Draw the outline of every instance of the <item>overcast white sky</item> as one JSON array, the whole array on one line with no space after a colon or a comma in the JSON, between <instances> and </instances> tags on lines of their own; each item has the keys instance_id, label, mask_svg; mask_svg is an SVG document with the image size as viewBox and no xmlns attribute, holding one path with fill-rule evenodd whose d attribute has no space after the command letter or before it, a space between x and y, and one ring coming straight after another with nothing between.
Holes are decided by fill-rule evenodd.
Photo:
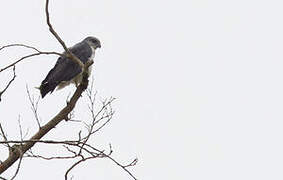
<instances>
[{"instance_id":1,"label":"overcast white sky","mask_svg":"<svg viewBox=\"0 0 283 180\"><path fill-rule=\"evenodd\" d=\"M283 133L283 87L282 83L283 51L283 2L279 0L174 0L145 0L141 1L125 0L79 0L57 1L51 0L50 5L51 20L55 28L69 47L90 35L98 37L102 43L102 48L97 51L93 71L95 86L100 99L112 96L118 98L114 105L116 113L112 123L97 135L94 141L99 147L107 147L110 142L114 150L114 157L123 162L128 162L137 156L139 163L132 170L138 179L155 180L159 179L226 180L250 180L283 179L283 145L282 141ZM42 50L61 51L63 50L49 32L45 23L44 2L36 0L20 1L2 1L0 8L1 25L0 46L11 43L23 43L35 46ZM57 56L43 56L30 59L17 66L17 79L4 96L0 104L1 122L12 140L18 138L17 120L20 113L24 128L29 128L29 136L37 130L28 102L25 87L27 83L35 97L39 94L33 87L38 86L55 63ZM17 179L62 179L66 167L70 166L71 162L54 161L49 162L26 159ZM101 159L82 165L72 172L75 180L110 179L131 179L127 174L107 160ZM53 117L64 104L67 96L75 90L73 86L46 96L41 102L39 111L43 124ZM46 139L75 137L76 124L62 122ZM13 48L0 53L0 68L12 62L22 55L31 51ZM82 99L76 108L75 112L85 112L86 108ZM1 88L6 83L9 72L0 74ZM0 160L4 159L6 151L0 148ZM41 149L52 152L54 148L45 146ZM8 171L3 176L9 176L13 171Z\"/></svg>"}]
</instances>

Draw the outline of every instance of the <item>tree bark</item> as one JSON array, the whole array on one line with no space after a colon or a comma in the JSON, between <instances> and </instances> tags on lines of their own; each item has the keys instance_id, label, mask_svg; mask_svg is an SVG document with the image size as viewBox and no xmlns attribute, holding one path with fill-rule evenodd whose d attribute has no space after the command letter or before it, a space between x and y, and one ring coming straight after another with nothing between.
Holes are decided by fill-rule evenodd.
<instances>
[{"instance_id":1,"label":"tree bark","mask_svg":"<svg viewBox=\"0 0 283 180\"><path fill-rule=\"evenodd\" d=\"M68 115L74 108L78 100L81 96L83 92L87 87L88 85L88 75L84 70L83 75L83 79L82 83L78 86L74 94L71 99L63 109L52 119L46 124L43 126L41 128L35 135L30 138L31 141L34 140L39 140L64 119L68 120ZM20 158L21 154L23 155L26 151L33 147L36 142L35 142L28 142L21 145L20 144L14 145L11 148L11 152L10 150L9 156L5 161L0 164L0 174L1 174L5 171L11 166Z\"/></svg>"}]
</instances>

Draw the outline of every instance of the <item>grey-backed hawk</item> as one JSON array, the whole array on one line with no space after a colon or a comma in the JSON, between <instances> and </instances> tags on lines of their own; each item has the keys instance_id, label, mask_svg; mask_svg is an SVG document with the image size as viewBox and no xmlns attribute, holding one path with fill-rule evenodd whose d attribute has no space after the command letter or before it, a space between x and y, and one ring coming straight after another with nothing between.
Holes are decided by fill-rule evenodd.
<instances>
[{"instance_id":1,"label":"grey-backed hawk","mask_svg":"<svg viewBox=\"0 0 283 180\"><path fill-rule=\"evenodd\" d=\"M82 70L80 66L76 63L70 59L69 59L65 56L66 52L63 52L63 56L59 57L53 69L51 69L46 77L42 82L40 87L40 91L42 98L49 92L53 92L55 88L60 89L70 84L75 82L76 86L81 82L82 78ZM88 60L93 60L95 53L96 49L101 47L100 41L97 38L93 37L88 37L84 39L84 40L70 48L69 49L71 52L85 64ZM89 70L91 69L90 67Z\"/></svg>"}]
</instances>

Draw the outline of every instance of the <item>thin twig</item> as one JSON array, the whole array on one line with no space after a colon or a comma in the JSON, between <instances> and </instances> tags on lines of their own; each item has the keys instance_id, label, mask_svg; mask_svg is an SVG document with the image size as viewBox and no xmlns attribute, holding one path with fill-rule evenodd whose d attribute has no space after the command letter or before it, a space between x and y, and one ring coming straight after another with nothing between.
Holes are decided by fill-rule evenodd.
<instances>
[{"instance_id":1,"label":"thin twig","mask_svg":"<svg viewBox=\"0 0 283 180\"><path fill-rule=\"evenodd\" d=\"M2 46L0 49L0 51L6 48L10 47L14 47L17 46L15 47L19 46L24 47L30 49L32 49L38 52L42 52L36 48L35 47L23 44L10 44L8 45Z\"/></svg>"},{"instance_id":2,"label":"thin twig","mask_svg":"<svg viewBox=\"0 0 283 180\"><path fill-rule=\"evenodd\" d=\"M40 96L38 96L37 100L34 99L34 95L32 98L31 96L27 85L26 84L26 89L30 103L31 103L31 108L34 115L36 121L39 128L40 130L41 126L40 123L40 119L38 115L38 104L40 100Z\"/></svg>"},{"instance_id":3,"label":"thin twig","mask_svg":"<svg viewBox=\"0 0 283 180\"><path fill-rule=\"evenodd\" d=\"M16 77L15 68L15 64L13 67L13 76L11 80L9 82L4 89L4 91L3 89L0 93L0 101L1 103L1 98L3 94L8 88L15 79Z\"/></svg>"},{"instance_id":4,"label":"thin twig","mask_svg":"<svg viewBox=\"0 0 283 180\"><path fill-rule=\"evenodd\" d=\"M17 177L18 172L19 172L23 157L23 153L21 149L22 148L18 148L15 150L19 151L20 156L18 165L16 170L15 173L11 179L11 180L15 179L16 175Z\"/></svg>"},{"instance_id":5,"label":"thin twig","mask_svg":"<svg viewBox=\"0 0 283 180\"><path fill-rule=\"evenodd\" d=\"M54 29L50 21L50 17L48 8L49 6L49 0L46 0L45 11L46 17L46 21L49 28L49 30L54 36L57 40L62 46L67 54L66 54L68 58L69 58L80 66L83 71L84 68L84 64L70 51L67 47L65 43L60 37L56 31Z\"/></svg>"},{"instance_id":6,"label":"thin twig","mask_svg":"<svg viewBox=\"0 0 283 180\"><path fill-rule=\"evenodd\" d=\"M9 144L14 143L38 143L53 144L71 144L69 145L75 144L78 142L76 141L61 141L47 140L43 140L32 139L28 140L10 140L0 141L0 144L4 144L9 143Z\"/></svg>"},{"instance_id":7,"label":"thin twig","mask_svg":"<svg viewBox=\"0 0 283 180\"><path fill-rule=\"evenodd\" d=\"M35 53L24 56L14 62L9 65L8 65L5 67L1 69L0 68L0 72L1 72L16 65L18 63L24 60L25 59L36 56L43 55L54 55L63 56L63 54L56 52L44 52L40 51L40 52Z\"/></svg>"},{"instance_id":8,"label":"thin twig","mask_svg":"<svg viewBox=\"0 0 283 180\"><path fill-rule=\"evenodd\" d=\"M25 157L30 158L38 158L46 160L62 159L73 159L77 157L76 155L70 156L61 156L49 157L45 157L40 155L36 155L32 154L33 155L30 154L28 154L23 157L27 158Z\"/></svg>"},{"instance_id":9,"label":"thin twig","mask_svg":"<svg viewBox=\"0 0 283 180\"><path fill-rule=\"evenodd\" d=\"M7 140L8 142L7 137L5 133L1 124L0 122L0 128L1 134L0 134L6 142ZM11 152L11 148L9 144L10 143L2 143L5 144L8 146L9 152Z\"/></svg>"},{"instance_id":10,"label":"thin twig","mask_svg":"<svg viewBox=\"0 0 283 180\"><path fill-rule=\"evenodd\" d=\"M92 106L90 109L92 115L92 119L93 119L91 124L89 128L89 134L85 137L81 139L83 139L87 141L91 135L95 133L105 126L112 118L112 116L114 113L114 111L112 111L111 104L115 99L116 98L110 98L108 101L106 100L102 102L103 104L103 105L99 111L95 114ZM101 126L95 130L94 131L94 126L102 120L104 119L107 118L107 121ZM105 112L106 113L107 113L107 107L110 107L110 113L107 114L109 115L103 116ZM97 117L101 115L101 114L103 115L99 118ZM91 100L91 97L88 98ZM93 106L94 106L93 102L92 105Z\"/></svg>"},{"instance_id":11,"label":"thin twig","mask_svg":"<svg viewBox=\"0 0 283 180\"><path fill-rule=\"evenodd\" d=\"M95 158L103 158L105 157L109 159L117 165L119 166L130 175L133 179L137 179L127 168L131 166L135 166L138 162L137 158L135 159L130 163L126 165L123 165L109 155L113 152L111 144L110 146L110 150L108 154L104 153L104 151L98 149L82 141L63 141L43 140L24 140L22 141L10 141L0 142L0 144L3 143L24 143L33 142L49 144L62 144L69 145L77 147L81 149L83 144L83 146L85 146L90 149L90 150L88 150L85 148L82 149L90 155L92 156L84 158L81 154L77 153L76 152L71 150L72 156L62 156L46 157L38 155L34 155L33 153L25 155L24 157L30 157L39 158L47 160L60 159L68 159L80 157L85 160L81 160L77 162L71 166L66 173L68 174L71 170L72 169L80 163L87 160ZM91 150L95 152L91 152Z\"/></svg>"},{"instance_id":12,"label":"thin twig","mask_svg":"<svg viewBox=\"0 0 283 180\"><path fill-rule=\"evenodd\" d=\"M82 159L73 164L66 172L65 175L65 180L69 179L68 178L68 175L71 170L75 167L81 163L90 159L97 158L95 157L88 157L83 159Z\"/></svg>"},{"instance_id":13,"label":"thin twig","mask_svg":"<svg viewBox=\"0 0 283 180\"><path fill-rule=\"evenodd\" d=\"M135 166L137 164L138 160L136 157L132 162L127 165L122 166L126 168L128 167Z\"/></svg>"},{"instance_id":14,"label":"thin twig","mask_svg":"<svg viewBox=\"0 0 283 180\"><path fill-rule=\"evenodd\" d=\"M76 167L76 166L85 161L99 157L100 157L100 154L94 153L93 153L89 151L84 148L82 148L86 151L88 151L88 153L92 156L85 158L79 154L77 154L77 158L79 156L81 156L82 159L73 164L66 172L65 175L65 180L69 179L68 178L68 175L70 171ZM88 146L90 146L89 144Z\"/></svg>"},{"instance_id":15,"label":"thin twig","mask_svg":"<svg viewBox=\"0 0 283 180\"><path fill-rule=\"evenodd\" d=\"M134 179L137 180L137 178L126 168L128 167L126 167L113 158L109 155L106 154L102 151L99 152L109 159L124 170L125 171ZM94 148L93 147L88 145L89 144L85 144L85 146L89 146L88 147L97 151L99 151L98 149ZM136 162L133 164L136 165L138 160L137 159L136 157Z\"/></svg>"},{"instance_id":16,"label":"thin twig","mask_svg":"<svg viewBox=\"0 0 283 180\"><path fill-rule=\"evenodd\" d=\"M80 84L76 90L69 103L52 119L45 125L30 139L31 141L40 139L45 135L58 124L67 117L67 116L74 108L83 91L87 88L88 82L87 74L83 74L83 83ZM0 174L7 170L13 163L20 158L19 154L12 153L14 154L10 154L8 158L1 164L0 165ZM21 147L22 152L24 153L28 150L33 147L33 145L37 142L28 142L24 144Z\"/></svg>"},{"instance_id":17,"label":"thin twig","mask_svg":"<svg viewBox=\"0 0 283 180\"><path fill-rule=\"evenodd\" d=\"M19 114L18 121L19 128L20 134L20 138L22 142L23 139L23 133L21 124L20 120L20 116ZM21 142L21 144L22 144L22 143Z\"/></svg>"},{"instance_id":18,"label":"thin twig","mask_svg":"<svg viewBox=\"0 0 283 180\"><path fill-rule=\"evenodd\" d=\"M0 141L0 144L5 144L9 146L9 156L5 161L0 164L0 175L19 159L19 163L15 174L12 179L18 174L23 157L28 157L39 158L47 160L58 159L71 159L82 158L73 164L65 173L65 179L67 179L69 172L79 164L88 160L96 158L108 158L125 171L134 179L136 179L127 168L136 165L137 158L127 165L123 165L110 156L113 152L111 144L109 153L104 153L104 150L100 150L87 143L91 136L105 126L112 118L114 112L112 109L111 104L114 98L107 99L102 102L102 106L97 113L94 107L95 96L92 97L93 84L92 84L89 98L90 102L90 109L92 117L92 123L87 124L88 132L86 136L82 137L79 131L79 139L75 141L65 140L67 141L42 140L40 139L64 119L72 118L72 112L78 100L84 91L88 86L88 67L93 64L93 61L88 61L84 64L69 50L64 42L53 28L50 22L49 12L48 10L49 0L46 0L45 9L46 21L50 31L65 50L64 55L56 52L43 52L34 47L22 44L11 44L0 48L0 50L10 47L19 46L35 50L36 53L25 56L19 59L13 63L1 69L0 72L1 72L13 66L27 58L44 54L54 54L67 57L78 64L82 69L82 83L77 87L76 91L67 104L57 115L46 124L41 127L39 122L39 118L37 114L38 102L34 100L34 97L31 97L27 89L30 101L32 105L32 109L35 115L38 125L40 128L37 133L28 140L23 140L23 136L20 121L19 122L21 140L19 141L8 140L0 123L1 135L2 133L5 141ZM61 145L72 155L66 156L61 156L45 157L41 155L35 155L31 149L36 143L52 144L57 145ZM11 148L9 144L15 144ZM95 126L99 123L99 127Z\"/></svg>"},{"instance_id":19,"label":"thin twig","mask_svg":"<svg viewBox=\"0 0 283 180\"><path fill-rule=\"evenodd\" d=\"M87 94L89 100L91 105L89 107L90 113L91 111L92 119L92 123L88 125L87 123L86 125L88 129L88 133L83 139L82 137L83 143L82 147L84 147L84 144L89 140L90 136L97 132L98 131L106 125L112 118L112 116L107 116L103 116L98 119L98 116L102 113L103 115L106 111L107 114L107 106L111 106L112 101L113 103L114 98L110 98L110 100L108 101L103 102L103 106L101 108L97 113L95 116L94 111L94 102L96 93L95 92L94 97L92 97L92 85L91 87ZM98 127L96 130L94 129L96 124L100 121L106 118L107 117L108 117L107 121L106 122L101 125L103 126ZM110 114L112 114L113 113L111 110ZM81 152L82 148L80 151Z\"/></svg>"}]
</instances>

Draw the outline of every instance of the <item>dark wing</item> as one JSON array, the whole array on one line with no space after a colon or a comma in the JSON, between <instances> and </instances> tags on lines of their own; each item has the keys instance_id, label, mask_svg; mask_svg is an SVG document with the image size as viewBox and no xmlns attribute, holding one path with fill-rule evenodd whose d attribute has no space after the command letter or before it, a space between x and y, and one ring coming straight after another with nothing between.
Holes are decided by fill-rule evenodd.
<instances>
[{"instance_id":1,"label":"dark wing","mask_svg":"<svg viewBox=\"0 0 283 180\"><path fill-rule=\"evenodd\" d=\"M81 69L78 64L77 64L71 60L63 56L64 57L59 57L53 69L51 69L46 77L42 82L40 87L40 91L42 96L42 98L49 92L53 92L57 85L61 83L63 81L69 81L72 79L81 72ZM71 50L70 51L84 63L86 63L91 56L92 54L92 50L88 44L84 42L82 42L69 49Z\"/></svg>"}]
</instances>

